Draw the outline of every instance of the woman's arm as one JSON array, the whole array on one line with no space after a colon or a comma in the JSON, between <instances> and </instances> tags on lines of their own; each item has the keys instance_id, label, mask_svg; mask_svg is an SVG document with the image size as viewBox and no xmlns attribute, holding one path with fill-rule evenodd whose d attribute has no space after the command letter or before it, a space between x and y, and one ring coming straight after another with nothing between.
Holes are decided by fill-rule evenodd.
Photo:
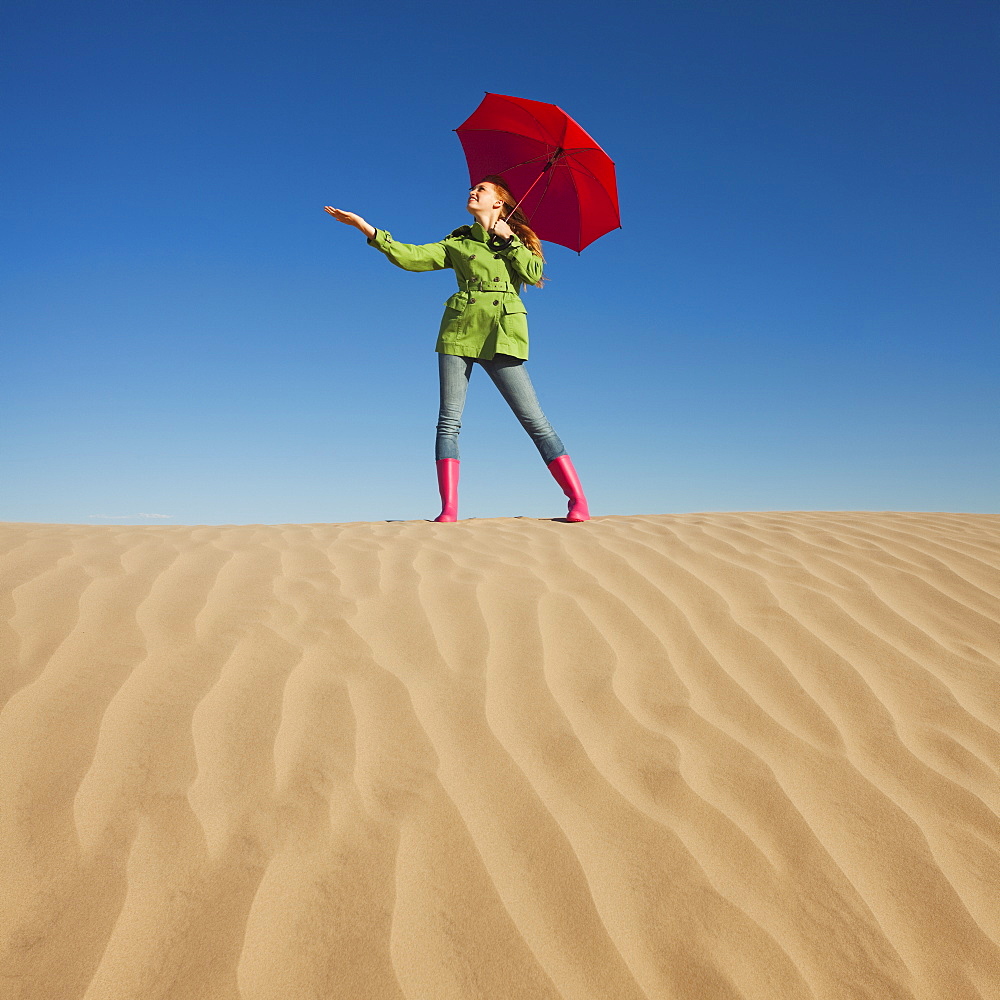
<instances>
[{"instance_id":1,"label":"woman's arm","mask_svg":"<svg viewBox=\"0 0 1000 1000\"><path fill-rule=\"evenodd\" d=\"M491 230L491 234L508 242L493 252L503 257L522 281L529 284L535 285L541 280L543 271L543 261L524 244L505 220L498 219Z\"/></svg>"},{"instance_id":2,"label":"woman's arm","mask_svg":"<svg viewBox=\"0 0 1000 1000\"><path fill-rule=\"evenodd\" d=\"M502 256L515 273L523 282L533 285L537 284L542 278L544 263L542 259L534 253L521 241L517 235L511 233L509 245L497 251L498 256Z\"/></svg>"},{"instance_id":3,"label":"woman's arm","mask_svg":"<svg viewBox=\"0 0 1000 1000\"><path fill-rule=\"evenodd\" d=\"M437 243L422 245L414 245L396 242L386 230L378 230L356 214L326 206L325 210L339 221L357 228L367 236L369 244L382 252L393 263L404 270L415 271L424 271L440 269L450 266L443 243Z\"/></svg>"},{"instance_id":4,"label":"woman's arm","mask_svg":"<svg viewBox=\"0 0 1000 1000\"><path fill-rule=\"evenodd\" d=\"M376 230L360 216L354 213L336 209L330 206L326 206L325 211L339 221L359 229L367 238L371 239L375 235Z\"/></svg>"}]
</instances>

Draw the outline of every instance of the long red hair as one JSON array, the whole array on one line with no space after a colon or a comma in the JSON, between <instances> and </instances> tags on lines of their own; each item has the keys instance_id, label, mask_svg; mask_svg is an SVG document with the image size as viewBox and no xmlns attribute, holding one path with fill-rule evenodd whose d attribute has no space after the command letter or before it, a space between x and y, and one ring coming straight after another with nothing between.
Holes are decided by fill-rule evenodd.
<instances>
[{"instance_id":1,"label":"long red hair","mask_svg":"<svg viewBox=\"0 0 1000 1000\"><path fill-rule=\"evenodd\" d=\"M482 179L482 183L489 183L495 188L506 209L504 219L519 238L532 252L544 261L544 256L539 238L531 228L527 219L517 205L517 200L513 195L504 180L499 175L488 175ZM536 287L543 287L543 280L537 283Z\"/></svg>"}]
</instances>

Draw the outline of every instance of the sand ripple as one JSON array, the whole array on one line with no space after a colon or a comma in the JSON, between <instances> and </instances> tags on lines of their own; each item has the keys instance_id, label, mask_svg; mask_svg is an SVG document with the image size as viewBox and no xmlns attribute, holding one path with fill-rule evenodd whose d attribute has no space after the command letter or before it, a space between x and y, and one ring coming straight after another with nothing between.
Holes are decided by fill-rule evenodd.
<instances>
[{"instance_id":1,"label":"sand ripple","mask_svg":"<svg viewBox=\"0 0 1000 1000\"><path fill-rule=\"evenodd\" d=\"M0 949L0 994L21 1000L469 1000L799 1000L995 1000L1000 985L1000 515L796 512L599 518L585 525L530 520L220 527L0 525L0 704Z\"/></svg>"}]
</instances>

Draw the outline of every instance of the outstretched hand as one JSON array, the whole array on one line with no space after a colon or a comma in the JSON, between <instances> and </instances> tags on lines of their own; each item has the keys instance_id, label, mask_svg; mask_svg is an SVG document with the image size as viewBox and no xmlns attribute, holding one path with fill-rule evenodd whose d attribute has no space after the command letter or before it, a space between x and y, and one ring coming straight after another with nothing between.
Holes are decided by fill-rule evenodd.
<instances>
[{"instance_id":1,"label":"outstretched hand","mask_svg":"<svg viewBox=\"0 0 1000 1000\"><path fill-rule=\"evenodd\" d=\"M345 224L353 226L358 229L368 238L372 238L377 230L364 220L361 216L347 211L336 209L330 206L325 206L324 210L338 221Z\"/></svg>"}]
</instances>

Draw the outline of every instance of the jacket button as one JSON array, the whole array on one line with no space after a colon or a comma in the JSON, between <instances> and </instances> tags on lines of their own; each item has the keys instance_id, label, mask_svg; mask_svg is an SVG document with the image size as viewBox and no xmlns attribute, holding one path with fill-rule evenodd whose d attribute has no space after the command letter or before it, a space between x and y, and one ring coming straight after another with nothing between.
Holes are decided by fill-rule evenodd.
<instances>
[{"instance_id":1,"label":"jacket button","mask_svg":"<svg viewBox=\"0 0 1000 1000\"><path fill-rule=\"evenodd\" d=\"M499 300L493 300L493 304L494 306L499 305Z\"/></svg>"},{"instance_id":2,"label":"jacket button","mask_svg":"<svg viewBox=\"0 0 1000 1000\"><path fill-rule=\"evenodd\" d=\"M476 255L472 255L467 259L472 260L476 259Z\"/></svg>"},{"instance_id":3,"label":"jacket button","mask_svg":"<svg viewBox=\"0 0 1000 1000\"><path fill-rule=\"evenodd\" d=\"M470 298L469 301L470 305L471 304L475 303L476 300L474 298Z\"/></svg>"}]
</instances>

